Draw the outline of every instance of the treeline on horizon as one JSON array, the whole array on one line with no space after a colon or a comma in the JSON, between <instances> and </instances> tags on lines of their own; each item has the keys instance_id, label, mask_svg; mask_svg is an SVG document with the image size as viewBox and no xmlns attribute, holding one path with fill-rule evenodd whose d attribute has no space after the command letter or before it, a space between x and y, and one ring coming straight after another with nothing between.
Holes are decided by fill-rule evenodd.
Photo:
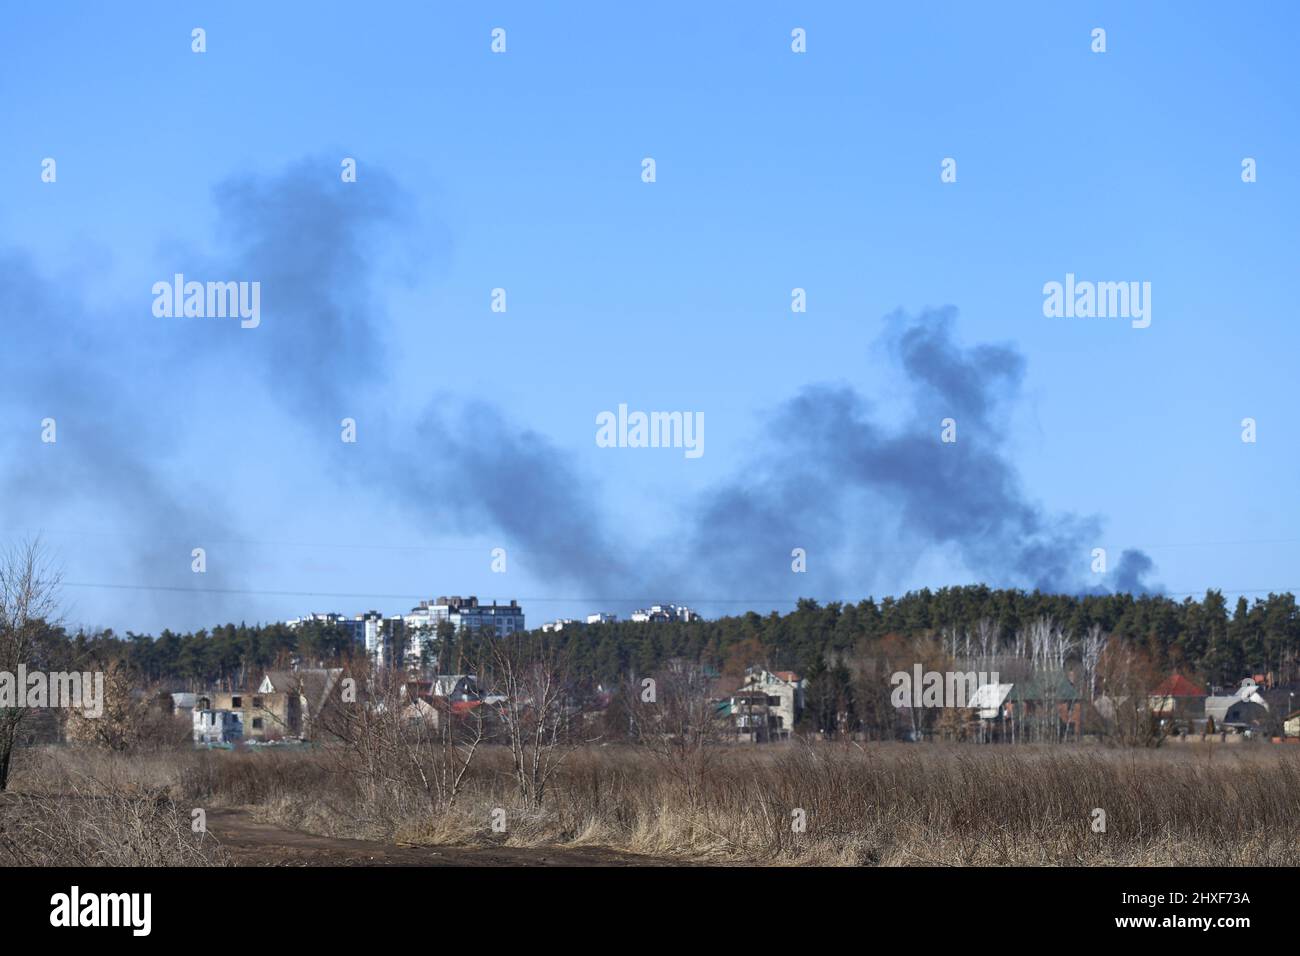
<instances>
[{"instance_id":1,"label":"treeline on horizon","mask_svg":"<svg viewBox=\"0 0 1300 956\"><path fill-rule=\"evenodd\" d=\"M1250 602L1241 597L1230 612L1221 591L1209 590L1201 600L1122 594L1075 596L967 586L910 592L899 598L867 599L855 604L801 599L791 613L747 613L691 622L597 624L546 634L530 632L532 639L550 641L564 655L570 680L607 686L631 676L655 673L669 660L684 659L735 677L752 664L812 677L844 666L845 660L868 658L889 639L939 638L944 632L974 630L982 620L994 623L1004 644L1037 619L1049 617L1077 639L1094 627L1141 651L1155 671L1177 671L1212 685L1233 685L1245 674L1272 672L1281 679L1293 678L1300 645L1300 618L1292 593L1274 594ZM145 683L187 689L215 686L245 688L267 668L287 665L295 659L314 665L358 664L363 653L343 630L314 622L293 630L282 623L251 625L233 623L191 633L115 634L111 631L70 635L60 628L49 628L41 643L48 668L59 669L122 661ZM476 659L473 639L445 636L434 650L440 672L458 672Z\"/></svg>"}]
</instances>

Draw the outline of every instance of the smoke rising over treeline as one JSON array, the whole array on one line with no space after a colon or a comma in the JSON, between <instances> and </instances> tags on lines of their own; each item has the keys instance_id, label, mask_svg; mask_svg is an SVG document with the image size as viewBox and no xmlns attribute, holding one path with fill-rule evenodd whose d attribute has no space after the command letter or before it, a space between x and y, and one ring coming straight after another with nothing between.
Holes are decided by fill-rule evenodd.
<instances>
[{"instance_id":1,"label":"smoke rising over treeline","mask_svg":"<svg viewBox=\"0 0 1300 956\"><path fill-rule=\"evenodd\" d=\"M535 586L602 601L680 599L732 612L749 600L761 611L806 594L833 600L876 592L937 550L963 569L972 581L1053 592L1146 591L1153 562L1139 551L1117 556L1110 574L1092 574L1088 565L1103 526L1100 516L1049 513L1024 488L1007 445L1006 426L1025 374L1026 360L1012 345L961 344L954 308L888 316L880 341L905 383L903 414L884 414L867 391L844 384L810 384L781 402L762 424L750 456L704 494L686 496L664 487L660 538L637 541L599 504L602 475L580 468L572 453L483 397L441 395L412 417L385 400L404 386L389 375L395 342L381 274L403 242L414 242L412 203L395 181L374 167L358 183L342 186L328 159L301 161L274 175L234 177L213 192L219 224L211 253L174 253L161 272L262 282L262 321L256 330L220 320L149 318L148 299L92 307L16 253L0 255L0 290L7 305L4 410L12 425L0 476L7 529L76 525L89 509L124 535L111 540L120 575L135 584L274 589L238 561L196 582L173 542L218 533L256 539L259 529L240 526L239 508L203 483L204 462L171 463L173 432L187 428L184 389L190 379L235 368L261 385L321 461L320 477L392 503L412 520L451 533L487 528L519 553ZM195 594L130 592L125 600L148 598L193 621ZM243 617L239 596L202 596L204 613ZM38 445L36 424L48 415L58 419L58 444ZM339 421L356 418L365 442L352 446L339 441ZM794 548L807 553L807 573L791 572ZM955 422L955 442L939 438L944 420ZM420 449L453 448L454 454L420 455ZM456 591L456 582L430 582L428 587ZM147 321L172 325L139 334Z\"/></svg>"}]
</instances>

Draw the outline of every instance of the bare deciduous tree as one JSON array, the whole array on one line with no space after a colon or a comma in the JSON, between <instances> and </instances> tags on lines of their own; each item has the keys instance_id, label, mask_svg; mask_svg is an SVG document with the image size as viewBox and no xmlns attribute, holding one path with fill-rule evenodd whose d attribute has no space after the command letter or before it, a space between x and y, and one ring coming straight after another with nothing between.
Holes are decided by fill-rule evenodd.
<instances>
[{"instance_id":1,"label":"bare deciduous tree","mask_svg":"<svg viewBox=\"0 0 1300 956\"><path fill-rule=\"evenodd\" d=\"M60 576L51 565L38 538L12 546L0 556L0 672L17 673L19 664L31 665L37 633L41 627L53 622L56 615L56 597ZM19 740L20 727L26 712L24 700L18 700L15 707L0 708L0 792L8 787L14 750ZM20 696L26 688L14 687Z\"/></svg>"},{"instance_id":2,"label":"bare deciduous tree","mask_svg":"<svg viewBox=\"0 0 1300 956\"><path fill-rule=\"evenodd\" d=\"M632 737L658 760L663 769L680 783L691 806L699 801L710 771L720 752L716 745L721 739L725 725L716 712L712 694L712 681L699 665L675 659L668 662L663 671L653 678L629 681L625 689L626 705L630 717Z\"/></svg>"},{"instance_id":3,"label":"bare deciduous tree","mask_svg":"<svg viewBox=\"0 0 1300 956\"><path fill-rule=\"evenodd\" d=\"M337 744L323 750L321 758L332 772L354 779L367 805L377 809L397 803L414 810L421 803L434 812L443 812L455 804L487 733L482 706L470 708L467 713L459 714L449 701L436 699L432 703L414 694L415 684L401 672L381 668L369 674L361 667L353 672L353 679L366 690L354 700L342 701L324 711L321 727Z\"/></svg>"},{"instance_id":4,"label":"bare deciduous tree","mask_svg":"<svg viewBox=\"0 0 1300 956\"><path fill-rule=\"evenodd\" d=\"M1102 720L1102 733L1108 740L1126 746L1159 747L1163 739L1157 715L1151 708L1149 693L1158 679L1158 672L1146 654L1137 648L1113 641L1101 653L1098 665L1098 680L1102 696L1098 700L1098 710Z\"/></svg>"},{"instance_id":5,"label":"bare deciduous tree","mask_svg":"<svg viewBox=\"0 0 1300 956\"><path fill-rule=\"evenodd\" d=\"M573 745L570 732L571 706L562 661L556 648L545 636L519 633L488 640L487 656L491 664L492 691L505 697L494 708L511 749L513 768L520 797L533 807L541 807L549 784Z\"/></svg>"}]
</instances>

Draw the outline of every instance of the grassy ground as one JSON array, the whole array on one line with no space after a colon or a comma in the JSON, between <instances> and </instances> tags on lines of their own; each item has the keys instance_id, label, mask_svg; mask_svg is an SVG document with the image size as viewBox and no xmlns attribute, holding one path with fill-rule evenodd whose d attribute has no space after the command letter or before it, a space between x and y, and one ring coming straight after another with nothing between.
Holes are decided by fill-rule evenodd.
<instances>
[{"instance_id":1,"label":"grassy ground","mask_svg":"<svg viewBox=\"0 0 1300 956\"><path fill-rule=\"evenodd\" d=\"M792 744L718 748L698 765L671 767L646 752L618 746L590 746L569 754L540 808L520 805L509 770L509 754L498 747L482 750L451 806L435 806L412 764L359 768L353 756L324 748L312 751L200 752L183 749L117 755L62 747L25 753L10 794L0 802L0 862L228 863L216 841L189 832L193 809L245 808L252 819L323 837L433 847L600 848L683 862L859 865L1107 865L1300 864L1300 828L1293 801L1300 788L1300 753L1269 745L1145 750L987 746ZM71 861L61 841L82 847Z\"/></svg>"}]
</instances>

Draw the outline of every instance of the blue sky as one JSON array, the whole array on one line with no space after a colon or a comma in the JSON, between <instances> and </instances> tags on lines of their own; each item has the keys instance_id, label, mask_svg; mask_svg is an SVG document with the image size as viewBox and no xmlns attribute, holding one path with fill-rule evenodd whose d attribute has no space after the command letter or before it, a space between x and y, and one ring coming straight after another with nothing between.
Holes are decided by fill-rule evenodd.
<instances>
[{"instance_id":1,"label":"blue sky","mask_svg":"<svg viewBox=\"0 0 1300 956\"><path fill-rule=\"evenodd\" d=\"M6 538L40 530L64 569L69 623L151 631L280 618L315 609L405 611L415 597L457 592L523 600L531 622L676 598L721 611L784 609L797 594L842 600L966 582L1030 586L981 549L918 531L896 489L858 501L834 456L853 432L800 440L786 404L812 386L853 391L883 432L939 438L930 400L907 382L886 316L924 326L948 306L953 348L1002 347L1023 357L1023 378L999 395L988 429L961 430L958 444L987 442L1014 476L1016 500L1044 515L1095 518L1095 530L1064 537L1086 585L1090 547L1144 550L1166 592L1288 589L1299 585L1294 404L1297 105L1293 6L1269 3L1230 11L1214 4L656 4L652 9L591 4L371 5L352 8L234 3L10 4L0 16L0 252L8 257L6 388L0 389L0 530ZM293 236L291 199L232 215L229 198L250 183L255 205L306 180L360 205L339 233L356 252L312 282L366 337L335 339L277 293L247 229ZM267 303L259 330L152 316L150 286L180 270L195 278L263 280ZM704 412L707 453L595 447L595 415L618 407ZM1152 323L1042 316L1042 285L1065 276L1152 283ZM822 496L787 525L757 508L752 541L734 525L710 535L720 488L746 500L778 485ZM981 472L957 470L934 507L962 509ZM446 467L475 445L491 479ZM483 413L456 413L431 434L421 416L471 403ZM493 458L495 427L529 454ZM297 341L317 365L280 375ZM808 574L790 573L789 548L809 548ZM358 444L341 446L338 420L357 417ZM510 557L507 574L491 573L488 551L502 545ZM341 157L358 159L358 183L339 183ZM208 547L209 573L190 573L193 546ZM59 442L42 445L39 421L57 419ZM508 313L489 311L491 288L507 289ZM332 213L306 194L305 224ZM808 313L790 313L794 286L807 289ZM1241 182L1242 157L1258 160L1258 183ZM807 29L807 54L790 52L792 28ZM584 511L576 525L546 512L561 505ZM528 499L541 470L560 487ZM537 505L522 532L514 495ZM507 30L507 53L490 53L492 28ZM207 53L191 53L191 28L207 30ZM957 159L957 183L939 182L944 157ZM1090 52L1092 28L1107 29L1107 52ZM42 158L57 159L57 183L41 182ZM1240 441L1245 416L1258 420L1258 442ZM656 159L657 182L640 181L645 156Z\"/></svg>"}]
</instances>

